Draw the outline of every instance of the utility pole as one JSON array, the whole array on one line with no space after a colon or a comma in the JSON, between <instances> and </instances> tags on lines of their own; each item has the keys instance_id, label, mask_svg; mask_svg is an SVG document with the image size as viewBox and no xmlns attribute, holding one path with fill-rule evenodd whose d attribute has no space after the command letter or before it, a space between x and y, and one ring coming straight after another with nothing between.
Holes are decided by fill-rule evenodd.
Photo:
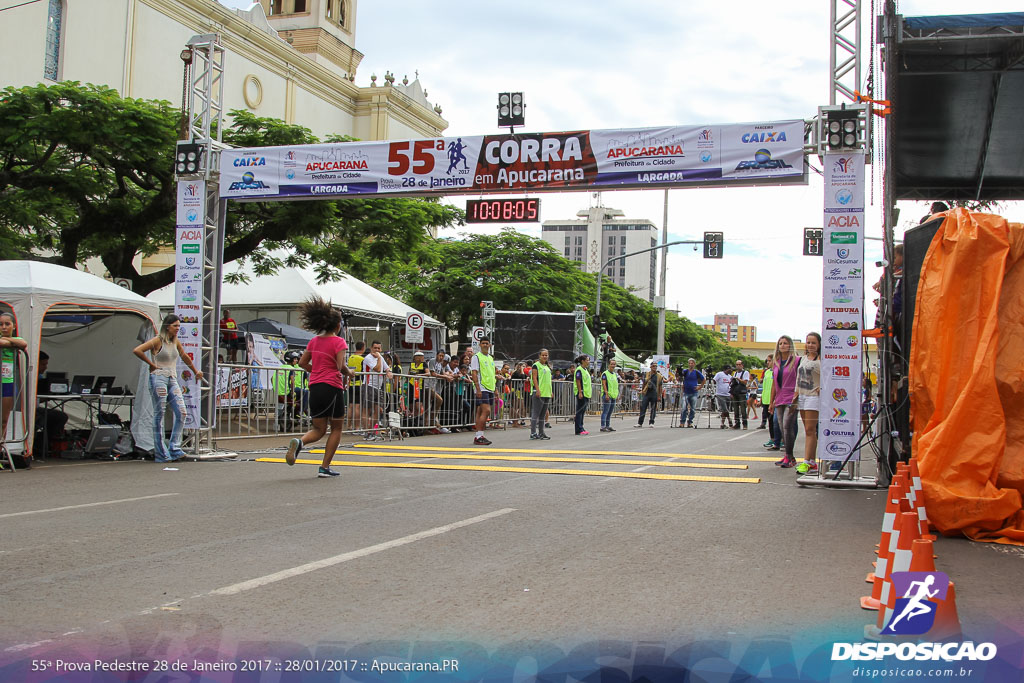
<instances>
[{"instance_id":1,"label":"utility pole","mask_svg":"<svg viewBox=\"0 0 1024 683\"><path fill-rule=\"evenodd\" d=\"M658 309L657 355L664 355L664 347L666 316L666 290L667 268L667 250L661 253L661 263L659 289L659 294L655 302ZM664 194L662 244L667 246L668 238L668 200L669 192L666 187Z\"/></svg>"}]
</instances>

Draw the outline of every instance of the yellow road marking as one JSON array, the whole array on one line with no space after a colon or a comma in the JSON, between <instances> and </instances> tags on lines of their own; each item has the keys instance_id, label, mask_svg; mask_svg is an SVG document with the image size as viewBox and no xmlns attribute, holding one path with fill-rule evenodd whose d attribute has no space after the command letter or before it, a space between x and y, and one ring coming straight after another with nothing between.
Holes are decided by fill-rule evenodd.
<instances>
[{"instance_id":1,"label":"yellow road marking","mask_svg":"<svg viewBox=\"0 0 1024 683\"><path fill-rule=\"evenodd\" d=\"M607 451L591 451L560 449L527 449L497 448L482 446L474 448L454 447L412 446L371 444L354 444L354 448L379 449L443 451L448 452L478 452L482 451L510 453L567 454L588 455L635 456L679 458L755 462L775 462L774 457L745 456L707 455L653 452Z\"/></svg>"},{"instance_id":2,"label":"yellow road marking","mask_svg":"<svg viewBox=\"0 0 1024 683\"><path fill-rule=\"evenodd\" d=\"M578 463L640 465L671 467L720 469L737 469L744 470L748 469L748 465L732 464L698 463L678 463L661 461L629 460L597 458L569 458L534 456L503 456L437 454L431 453L387 453L375 451L355 450L337 450L335 454L356 455L364 457L408 457L441 459L474 460L523 461ZM311 454L324 454L324 449L318 448L304 451Z\"/></svg>"},{"instance_id":3,"label":"yellow road marking","mask_svg":"<svg viewBox=\"0 0 1024 683\"><path fill-rule=\"evenodd\" d=\"M680 475L639 472L619 472L599 470L581 470L485 466L444 465L427 463L394 463L343 461L333 461L332 466L383 468L431 469L440 470L477 471L521 473L577 475L663 480L732 483L760 483L760 478ZM283 458L257 458L257 462L283 463ZM307 460L297 460L296 463L319 465L321 461Z\"/></svg>"}]
</instances>

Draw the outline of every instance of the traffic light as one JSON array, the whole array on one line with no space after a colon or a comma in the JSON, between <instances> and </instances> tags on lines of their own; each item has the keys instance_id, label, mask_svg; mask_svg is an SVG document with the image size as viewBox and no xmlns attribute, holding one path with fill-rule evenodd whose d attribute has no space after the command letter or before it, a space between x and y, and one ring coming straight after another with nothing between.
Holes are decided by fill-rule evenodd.
<instances>
[{"instance_id":1,"label":"traffic light","mask_svg":"<svg viewBox=\"0 0 1024 683\"><path fill-rule=\"evenodd\" d=\"M202 172L203 168L202 158L203 154L203 146L199 144L189 141L178 141L176 147L174 170L177 175L194 175Z\"/></svg>"},{"instance_id":2,"label":"traffic light","mask_svg":"<svg viewBox=\"0 0 1024 683\"><path fill-rule=\"evenodd\" d=\"M803 235L803 255L818 256L823 256L823 230L812 228L805 228Z\"/></svg>"},{"instance_id":3,"label":"traffic light","mask_svg":"<svg viewBox=\"0 0 1024 683\"><path fill-rule=\"evenodd\" d=\"M498 99L498 126L502 127L507 126L521 126L525 125L525 104L522 92L504 92L499 94Z\"/></svg>"},{"instance_id":4,"label":"traffic light","mask_svg":"<svg viewBox=\"0 0 1024 683\"><path fill-rule=\"evenodd\" d=\"M704 258L723 258L724 241L722 232L705 232L703 244L704 248L703 253Z\"/></svg>"},{"instance_id":5,"label":"traffic light","mask_svg":"<svg viewBox=\"0 0 1024 683\"><path fill-rule=\"evenodd\" d=\"M823 124L823 139L828 151L840 151L860 149L863 145L860 116L862 109L858 108L847 109L844 104L842 108L824 109L825 118Z\"/></svg>"}]
</instances>

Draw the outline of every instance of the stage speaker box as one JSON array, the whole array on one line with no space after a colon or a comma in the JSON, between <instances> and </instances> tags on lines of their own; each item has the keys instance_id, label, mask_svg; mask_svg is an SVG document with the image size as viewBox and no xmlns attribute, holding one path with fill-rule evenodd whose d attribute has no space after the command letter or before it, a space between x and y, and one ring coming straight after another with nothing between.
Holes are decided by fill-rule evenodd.
<instances>
[{"instance_id":1,"label":"stage speaker box","mask_svg":"<svg viewBox=\"0 0 1024 683\"><path fill-rule=\"evenodd\" d=\"M903 311L901 329L897 329L904 355L909 361L910 347L916 299L922 266L929 247L938 229L945 220L945 216L940 216L906 231L904 238L903 297Z\"/></svg>"}]
</instances>

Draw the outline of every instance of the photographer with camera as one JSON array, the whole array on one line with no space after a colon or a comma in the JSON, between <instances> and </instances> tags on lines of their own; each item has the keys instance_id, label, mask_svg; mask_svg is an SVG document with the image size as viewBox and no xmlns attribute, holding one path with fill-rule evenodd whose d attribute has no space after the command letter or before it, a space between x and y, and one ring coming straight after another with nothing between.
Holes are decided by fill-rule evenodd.
<instances>
[{"instance_id":1,"label":"photographer with camera","mask_svg":"<svg viewBox=\"0 0 1024 683\"><path fill-rule=\"evenodd\" d=\"M744 369L743 361L737 359L735 370L733 373L730 388L730 393L735 421L732 429L740 429L741 421L743 430L748 428L747 404L747 388L750 377L750 373Z\"/></svg>"}]
</instances>

